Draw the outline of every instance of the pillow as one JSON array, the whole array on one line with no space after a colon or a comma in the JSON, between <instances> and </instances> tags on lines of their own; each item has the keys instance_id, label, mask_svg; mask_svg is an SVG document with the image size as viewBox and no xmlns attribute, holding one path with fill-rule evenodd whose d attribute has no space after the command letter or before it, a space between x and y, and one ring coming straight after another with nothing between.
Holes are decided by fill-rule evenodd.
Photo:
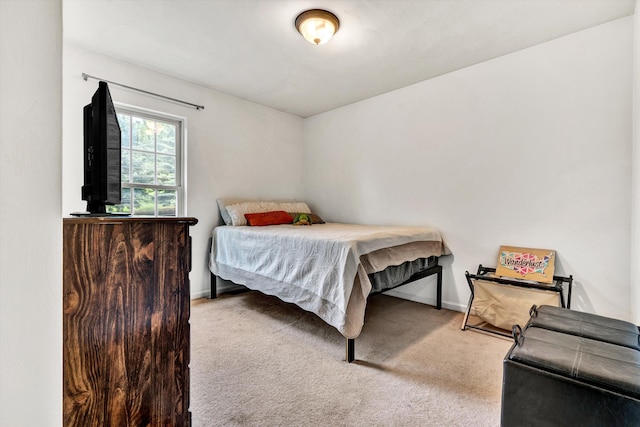
<instances>
[{"instance_id":1,"label":"pillow","mask_svg":"<svg viewBox=\"0 0 640 427\"><path fill-rule=\"evenodd\" d=\"M221 216L226 226L227 225L232 225L232 220L227 210L227 206L238 203L247 201L246 199L232 198L220 198L216 200L219 210Z\"/></svg>"},{"instance_id":2,"label":"pillow","mask_svg":"<svg viewBox=\"0 0 640 427\"><path fill-rule=\"evenodd\" d=\"M312 221L311 216L310 214L302 213L300 213L295 217L293 221L293 225L312 225Z\"/></svg>"},{"instance_id":3,"label":"pillow","mask_svg":"<svg viewBox=\"0 0 640 427\"><path fill-rule=\"evenodd\" d=\"M292 220L291 216L285 211L268 211L270 212L254 213L250 213L244 214L245 219L246 218L248 225L253 226L279 225L282 224L291 224Z\"/></svg>"},{"instance_id":4,"label":"pillow","mask_svg":"<svg viewBox=\"0 0 640 427\"><path fill-rule=\"evenodd\" d=\"M295 219L301 214L305 214L309 216L312 224L324 224L325 222L321 217L313 213L307 213L299 212L295 213L289 212L289 215L291 215L295 223Z\"/></svg>"},{"instance_id":5,"label":"pillow","mask_svg":"<svg viewBox=\"0 0 640 427\"><path fill-rule=\"evenodd\" d=\"M235 226L246 225L247 223L244 214L249 213L259 213L273 211L298 212L303 213L309 213L311 212L307 204L303 202L280 202L258 201L252 202L248 201L225 206L231 220L231 225Z\"/></svg>"}]
</instances>

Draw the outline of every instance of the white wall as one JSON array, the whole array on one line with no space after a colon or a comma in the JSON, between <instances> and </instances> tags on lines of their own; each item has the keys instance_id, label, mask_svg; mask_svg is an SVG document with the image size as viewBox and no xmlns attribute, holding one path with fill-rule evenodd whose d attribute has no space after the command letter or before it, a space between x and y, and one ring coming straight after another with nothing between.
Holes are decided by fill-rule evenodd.
<instances>
[{"instance_id":1,"label":"white wall","mask_svg":"<svg viewBox=\"0 0 640 427\"><path fill-rule=\"evenodd\" d=\"M0 174L0 426L54 426L62 423L62 316L61 255L62 239L61 202L61 76L62 66L61 53L62 21L60 0L36 1L2 0L0 4L0 155L2 162Z\"/></svg>"},{"instance_id":2,"label":"white wall","mask_svg":"<svg viewBox=\"0 0 640 427\"><path fill-rule=\"evenodd\" d=\"M575 275L573 308L626 319L631 318L629 275L631 168L631 86L633 18L628 17L457 71L305 120L305 196L325 219L369 223L425 225L440 228L454 255L443 260L445 268L443 302L446 307L462 310L470 293L464 278L464 270L475 271L479 263L495 267L499 246L504 244L557 250L557 273ZM396 294L422 301L432 300L433 286L423 289L419 282L411 288L400 288Z\"/></svg>"},{"instance_id":3,"label":"white wall","mask_svg":"<svg viewBox=\"0 0 640 427\"><path fill-rule=\"evenodd\" d=\"M640 262L637 261L640 259L640 55L639 51L640 47L640 0L636 0L636 12L633 18L634 22L633 70L633 113L632 117L633 127L632 172L632 199L631 267L631 305L634 323L640 324Z\"/></svg>"},{"instance_id":4,"label":"white wall","mask_svg":"<svg viewBox=\"0 0 640 427\"><path fill-rule=\"evenodd\" d=\"M193 267L191 275L192 298L209 294L209 279L207 261L208 239L219 218L215 199L222 196L296 198L302 197L303 157L303 119L233 97L159 73L87 51L65 42L63 65L63 210L65 214L86 209L86 203L81 200L82 172L82 109L89 101L98 84L95 80L84 81L81 77L83 73L205 106L203 111L110 85L113 101L187 118L187 215L197 217L199 222L191 231L193 242Z\"/></svg>"}]
</instances>

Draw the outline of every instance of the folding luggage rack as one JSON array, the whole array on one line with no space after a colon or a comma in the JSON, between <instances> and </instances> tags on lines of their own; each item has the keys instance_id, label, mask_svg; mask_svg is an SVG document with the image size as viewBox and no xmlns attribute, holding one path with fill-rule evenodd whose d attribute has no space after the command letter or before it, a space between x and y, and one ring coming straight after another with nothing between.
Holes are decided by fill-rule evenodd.
<instances>
[{"instance_id":1,"label":"folding luggage rack","mask_svg":"<svg viewBox=\"0 0 640 427\"><path fill-rule=\"evenodd\" d=\"M497 328L488 328L483 326L468 324L468 321L475 294L475 289L474 281L481 280L503 285L527 289L534 289L558 293L560 298L561 306L570 310L573 280L573 275L567 277L561 276L553 276L553 282L549 284L532 281L525 281L497 276L495 274L497 268L487 267L480 264L476 274L470 274L467 270L465 274L471 293L461 328L463 330L470 328L508 337L512 336L511 330L504 330ZM567 292L566 305L564 295L565 283L567 284Z\"/></svg>"}]
</instances>

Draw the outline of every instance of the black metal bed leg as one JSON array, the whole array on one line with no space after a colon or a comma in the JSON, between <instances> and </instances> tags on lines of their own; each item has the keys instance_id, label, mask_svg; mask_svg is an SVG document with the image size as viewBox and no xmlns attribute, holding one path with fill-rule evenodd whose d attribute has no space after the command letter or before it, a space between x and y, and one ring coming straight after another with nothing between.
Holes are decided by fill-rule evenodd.
<instances>
[{"instance_id":1,"label":"black metal bed leg","mask_svg":"<svg viewBox=\"0 0 640 427\"><path fill-rule=\"evenodd\" d=\"M347 338L346 341L346 360L349 364L355 360L355 339Z\"/></svg>"},{"instance_id":2,"label":"black metal bed leg","mask_svg":"<svg viewBox=\"0 0 640 427\"><path fill-rule=\"evenodd\" d=\"M210 299L214 299L217 298L217 283L216 278L217 278L212 272L210 275Z\"/></svg>"}]
</instances>

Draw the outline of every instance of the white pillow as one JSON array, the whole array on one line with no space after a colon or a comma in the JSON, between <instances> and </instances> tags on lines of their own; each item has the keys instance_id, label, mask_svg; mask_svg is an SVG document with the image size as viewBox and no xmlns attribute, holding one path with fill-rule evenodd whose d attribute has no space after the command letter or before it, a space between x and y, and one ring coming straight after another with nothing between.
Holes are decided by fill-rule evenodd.
<instances>
[{"instance_id":1,"label":"white pillow","mask_svg":"<svg viewBox=\"0 0 640 427\"><path fill-rule=\"evenodd\" d=\"M250 201L250 200L238 198L218 198L217 202L219 209L220 215L224 221L225 225L232 225L232 221L229 215L226 207L229 205Z\"/></svg>"},{"instance_id":2,"label":"white pillow","mask_svg":"<svg viewBox=\"0 0 640 427\"><path fill-rule=\"evenodd\" d=\"M233 226L248 225L244 214L249 213L260 213L274 211L281 211L299 213L311 213L311 211L307 204L303 202L280 202L257 201L253 202L243 202L225 206L229 215Z\"/></svg>"}]
</instances>

